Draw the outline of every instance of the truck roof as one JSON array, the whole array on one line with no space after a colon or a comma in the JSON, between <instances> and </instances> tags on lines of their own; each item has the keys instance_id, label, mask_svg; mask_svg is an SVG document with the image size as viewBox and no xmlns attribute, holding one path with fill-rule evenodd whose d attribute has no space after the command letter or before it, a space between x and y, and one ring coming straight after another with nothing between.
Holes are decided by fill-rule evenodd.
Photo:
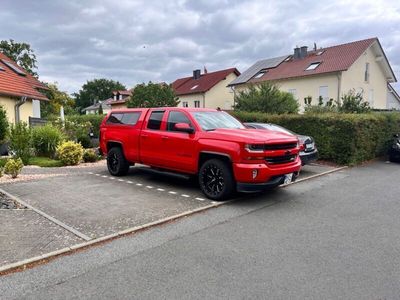
<instances>
[{"instance_id":1,"label":"truck roof","mask_svg":"<svg viewBox=\"0 0 400 300\"><path fill-rule=\"evenodd\" d=\"M151 109L164 110L168 110L175 109L189 111L189 112L196 111L218 111L217 109L203 108L196 108L178 107L157 107L155 108L129 108L113 109L112 112L120 112L139 111L146 111Z\"/></svg>"}]
</instances>

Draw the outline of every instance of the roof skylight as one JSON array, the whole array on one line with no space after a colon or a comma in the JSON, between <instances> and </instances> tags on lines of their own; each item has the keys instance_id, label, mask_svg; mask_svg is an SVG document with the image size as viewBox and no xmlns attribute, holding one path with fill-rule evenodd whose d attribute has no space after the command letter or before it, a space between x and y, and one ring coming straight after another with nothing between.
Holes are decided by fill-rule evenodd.
<instances>
[{"instance_id":1,"label":"roof skylight","mask_svg":"<svg viewBox=\"0 0 400 300\"><path fill-rule=\"evenodd\" d=\"M318 56L322 55L323 54L325 50L320 50L315 54Z\"/></svg>"},{"instance_id":2,"label":"roof skylight","mask_svg":"<svg viewBox=\"0 0 400 300\"><path fill-rule=\"evenodd\" d=\"M26 73L21 70L9 61L2 59L1 60L1 61L16 73L19 75L24 76L26 76Z\"/></svg>"},{"instance_id":3,"label":"roof skylight","mask_svg":"<svg viewBox=\"0 0 400 300\"><path fill-rule=\"evenodd\" d=\"M305 69L306 71L310 70L314 70L319 66L321 62L316 62L312 63Z\"/></svg>"},{"instance_id":4,"label":"roof skylight","mask_svg":"<svg viewBox=\"0 0 400 300\"><path fill-rule=\"evenodd\" d=\"M199 85L195 85L190 89L192 90L196 89Z\"/></svg>"},{"instance_id":5,"label":"roof skylight","mask_svg":"<svg viewBox=\"0 0 400 300\"><path fill-rule=\"evenodd\" d=\"M261 78L266 72L267 74L267 70L262 70L260 71L252 78L256 79Z\"/></svg>"}]
</instances>

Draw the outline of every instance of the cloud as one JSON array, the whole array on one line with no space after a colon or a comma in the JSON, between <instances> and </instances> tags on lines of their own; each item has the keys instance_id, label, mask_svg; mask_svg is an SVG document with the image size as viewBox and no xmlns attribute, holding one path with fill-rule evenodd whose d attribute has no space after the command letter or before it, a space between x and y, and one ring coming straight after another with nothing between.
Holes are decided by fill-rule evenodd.
<instances>
[{"instance_id":1,"label":"cloud","mask_svg":"<svg viewBox=\"0 0 400 300\"><path fill-rule=\"evenodd\" d=\"M112 0L64 1L60 0L24 1L3 0L0 12L0 39L11 39L30 43L37 54L40 78L44 80L58 82L62 89L72 92L77 91L87 80L102 77L118 80L130 87L137 83L150 81L172 81L178 77L189 76L193 69L206 66L209 71L236 66L242 71L259 59L291 53L296 44L312 46L314 42L321 47L377 36L380 40L396 74L400 78L400 25L400 3L394 0L382 1L310 1L218 0L212 1L202 0L150 1Z\"/></svg>"}]
</instances>

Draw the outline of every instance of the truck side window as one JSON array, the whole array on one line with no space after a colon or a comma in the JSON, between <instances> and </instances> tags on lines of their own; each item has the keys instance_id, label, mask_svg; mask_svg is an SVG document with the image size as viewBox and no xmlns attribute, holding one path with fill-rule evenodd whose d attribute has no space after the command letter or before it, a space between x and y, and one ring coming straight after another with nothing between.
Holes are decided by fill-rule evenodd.
<instances>
[{"instance_id":1,"label":"truck side window","mask_svg":"<svg viewBox=\"0 0 400 300\"><path fill-rule=\"evenodd\" d=\"M167 131L175 131L175 124L180 123L186 123L190 125L191 127L191 123L187 116L183 113L178 111L170 111L168 118L167 125Z\"/></svg>"},{"instance_id":2,"label":"truck side window","mask_svg":"<svg viewBox=\"0 0 400 300\"><path fill-rule=\"evenodd\" d=\"M125 112L123 115L122 120L121 119L122 124L127 125L136 125L137 122L139 118L141 113L139 112L128 112L130 113Z\"/></svg>"},{"instance_id":3,"label":"truck side window","mask_svg":"<svg viewBox=\"0 0 400 300\"><path fill-rule=\"evenodd\" d=\"M114 113L112 114L111 114L106 123L109 124L122 124L121 119L122 121L123 114L121 113Z\"/></svg>"},{"instance_id":4,"label":"truck side window","mask_svg":"<svg viewBox=\"0 0 400 300\"><path fill-rule=\"evenodd\" d=\"M153 111L150 116L147 126L147 129L160 130L161 126L161 122L164 114L164 111Z\"/></svg>"}]
</instances>

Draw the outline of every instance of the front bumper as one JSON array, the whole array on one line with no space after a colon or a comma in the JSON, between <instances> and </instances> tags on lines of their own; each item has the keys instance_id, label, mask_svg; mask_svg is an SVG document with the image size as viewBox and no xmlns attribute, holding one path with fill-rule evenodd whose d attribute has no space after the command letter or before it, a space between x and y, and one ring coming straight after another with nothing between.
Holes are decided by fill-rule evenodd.
<instances>
[{"instance_id":1,"label":"front bumper","mask_svg":"<svg viewBox=\"0 0 400 300\"><path fill-rule=\"evenodd\" d=\"M255 192L262 191L266 189L275 187L281 184L283 184L286 174L294 173L293 180L295 180L299 173L301 166L301 161L298 156L295 161L292 163L278 165L258 164L252 164L234 163L233 168L235 179L237 183L237 191L242 192ZM253 171L257 169L257 176L253 179Z\"/></svg>"},{"instance_id":2,"label":"front bumper","mask_svg":"<svg viewBox=\"0 0 400 300\"><path fill-rule=\"evenodd\" d=\"M318 151L316 148L315 150L311 152L307 152L301 151L299 154L302 164L303 165L305 165L317 160L318 158Z\"/></svg>"}]
</instances>

